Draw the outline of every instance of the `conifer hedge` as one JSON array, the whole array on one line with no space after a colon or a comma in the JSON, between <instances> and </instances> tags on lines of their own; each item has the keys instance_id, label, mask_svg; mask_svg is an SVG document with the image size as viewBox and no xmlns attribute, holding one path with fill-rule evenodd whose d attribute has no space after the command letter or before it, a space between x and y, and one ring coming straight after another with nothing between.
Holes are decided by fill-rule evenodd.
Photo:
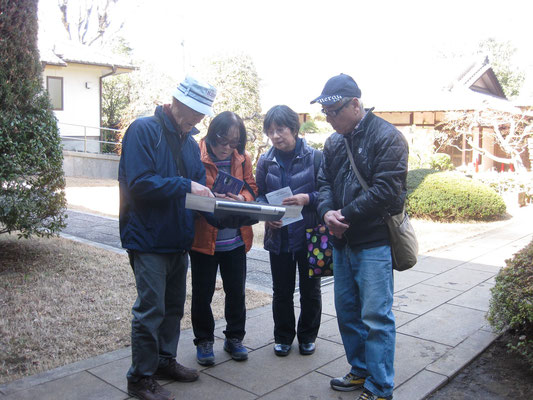
<instances>
[{"instance_id":1,"label":"conifer hedge","mask_svg":"<svg viewBox=\"0 0 533 400\"><path fill-rule=\"evenodd\" d=\"M47 92L43 90L41 78L41 68L37 46L38 25L37 20L37 0L0 0L0 233L17 231L20 236L48 236L58 232L64 225L64 214L65 202L61 144L55 117L52 112Z\"/></svg>"}]
</instances>

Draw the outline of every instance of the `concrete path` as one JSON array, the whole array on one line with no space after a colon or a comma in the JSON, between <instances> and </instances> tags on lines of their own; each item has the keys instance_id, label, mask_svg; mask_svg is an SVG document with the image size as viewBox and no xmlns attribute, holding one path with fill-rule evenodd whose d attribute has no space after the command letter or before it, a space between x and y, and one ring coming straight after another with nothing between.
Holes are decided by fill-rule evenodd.
<instances>
[{"instance_id":1,"label":"concrete path","mask_svg":"<svg viewBox=\"0 0 533 400\"><path fill-rule=\"evenodd\" d=\"M454 245L421 256L418 264L411 270L395 274L395 298L394 309L397 321L396 370L394 400L412 400L423 399L445 383L489 345L496 337L485 319L495 275L507 259L530 242L533 236L533 207L529 207L517 221ZM180 399L250 400L255 399L283 400L288 399L327 399L334 400L355 399L360 392L337 392L330 389L328 381L349 371L337 325L333 296L333 285L325 285L323 289L323 312L316 353L311 356L301 356L295 348L287 358L277 358L273 352L273 325L271 307L267 306L248 312L245 343L250 352L248 362L232 361L222 349L224 321L217 321L215 349L216 364L210 368L200 367L196 362L191 330L183 331L178 349L178 361L187 366L200 369L200 379L193 383L161 382ZM125 375L130 363L130 348L119 350L0 386L0 400L40 399L45 400L72 399L128 399ZM73 219L70 211L69 226L65 234L85 237L85 241L97 241L104 237L104 246L115 249L118 244L116 220L106 219L95 220L89 215L83 223L82 214ZM254 250L254 259L267 263L264 252Z\"/></svg>"}]
</instances>

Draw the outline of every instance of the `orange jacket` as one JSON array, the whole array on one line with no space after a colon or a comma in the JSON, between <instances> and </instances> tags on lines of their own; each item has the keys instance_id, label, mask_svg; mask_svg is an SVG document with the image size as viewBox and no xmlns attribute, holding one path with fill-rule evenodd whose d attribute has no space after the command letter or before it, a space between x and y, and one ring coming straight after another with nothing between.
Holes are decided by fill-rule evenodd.
<instances>
[{"instance_id":1,"label":"orange jacket","mask_svg":"<svg viewBox=\"0 0 533 400\"><path fill-rule=\"evenodd\" d=\"M192 250L209 255L213 255L215 251L216 239L218 233L218 229L208 224L204 217L198 217L195 222L195 238L192 246ZM231 175L247 182L257 195L258 189L252 171L252 164L250 156L246 151L244 155L239 154L237 150L234 150L231 160ZM218 169L211 159L207 151L207 146L203 138L199 143L201 154L201 161L203 162L206 172L206 186L212 188L215 179L218 173ZM240 228L241 236L245 244L245 249L247 253L250 249L253 241L253 232L251 226L244 226ZM240 193L244 197L246 202L255 200L244 185ZM244 171L243 168L243 161L244 163Z\"/></svg>"}]
</instances>

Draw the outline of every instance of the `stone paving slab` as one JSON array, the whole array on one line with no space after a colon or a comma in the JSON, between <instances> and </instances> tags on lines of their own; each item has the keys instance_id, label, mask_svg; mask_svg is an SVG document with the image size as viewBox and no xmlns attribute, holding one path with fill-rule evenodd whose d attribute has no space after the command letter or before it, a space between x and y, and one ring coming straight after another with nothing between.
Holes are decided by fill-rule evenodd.
<instances>
[{"instance_id":1,"label":"stone paving slab","mask_svg":"<svg viewBox=\"0 0 533 400\"><path fill-rule=\"evenodd\" d=\"M438 274L454 268L464 263L465 261L454 258L444 258L436 254L432 254L431 256L418 261L416 265L408 271L417 271L435 274Z\"/></svg>"},{"instance_id":2,"label":"stone paving slab","mask_svg":"<svg viewBox=\"0 0 533 400\"><path fill-rule=\"evenodd\" d=\"M190 383L173 382L165 386L166 389L171 391L175 395L178 400L182 399L199 400L250 400L258 398L258 396L243 389L204 373L202 373L198 381Z\"/></svg>"},{"instance_id":3,"label":"stone paving slab","mask_svg":"<svg viewBox=\"0 0 533 400\"><path fill-rule=\"evenodd\" d=\"M452 378L454 376L490 345L498 336L497 334L490 332L484 331L480 329L453 348L446 352L444 355L434 362L426 367L427 370Z\"/></svg>"},{"instance_id":4,"label":"stone paving slab","mask_svg":"<svg viewBox=\"0 0 533 400\"><path fill-rule=\"evenodd\" d=\"M318 339L316 352L311 356L301 356L295 347L287 357L276 357L270 345L254 351L246 362L227 362L215 368L204 371L205 373L250 392L260 396L270 392L318 368L343 354L343 346L334 343Z\"/></svg>"},{"instance_id":5,"label":"stone paving slab","mask_svg":"<svg viewBox=\"0 0 533 400\"><path fill-rule=\"evenodd\" d=\"M405 382L410 379L425 368L429 364L433 363L444 355L451 348L448 346L419 338L397 333L396 338L395 367L395 377L394 381L396 387L400 386Z\"/></svg>"},{"instance_id":6,"label":"stone paving slab","mask_svg":"<svg viewBox=\"0 0 533 400\"><path fill-rule=\"evenodd\" d=\"M311 372L273 391L266 395L261 397L262 400L285 400L289 399L300 400L355 400L362 390L348 392L343 392L331 390L329 383L330 378L319 373L315 372Z\"/></svg>"},{"instance_id":7,"label":"stone paving slab","mask_svg":"<svg viewBox=\"0 0 533 400\"><path fill-rule=\"evenodd\" d=\"M435 276L435 274L424 271L424 272L416 270L409 270L407 271L401 271L403 272L394 271L394 292L396 293L402 290L428 280Z\"/></svg>"},{"instance_id":8,"label":"stone paving slab","mask_svg":"<svg viewBox=\"0 0 533 400\"><path fill-rule=\"evenodd\" d=\"M400 327L396 332L451 346L456 346L469 336L476 332L486 323L485 316L485 312L464 307L461 307L449 304L444 304L428 312L416 319Z\"/></svg>"},{"instance_id":9,"label":"stone paving slab","mask_svg":"<svg viewBox=\"0 0 533 400\"><path fill-rule=\"evenodd\" d=\"M120 400L127 399L129 396L125 393L108 384L86 371L71 374L62 378L31 387L25 390L14 393L5 397L5 400L57 400L62 399L105 400Z\"/></svg>"},{"instance_id":10,"label":"stone paving slab","mask_svg":"<svg viewBox=\"0 0 533 400\"><path fill-rule=\"evenodd\" d=\"M430 371L423 370L409 380L394 391L394 400L422 400L424 399L433 392L442 386L448 381L447 377Z\"/></svg>"},{"instance_id":11,"label":"stone paving slab","mask_svg":"<svg viewBox=\"0 0 533 400\"><path fill-rule=\"evenodd\" d=\"M439 287L462 291L468 290L494 276L494 273L469 269L465 268L465 264L424 281L425 285L437 286Z\"/></svg>"},{"instance_id":12,"label":"stone paving slab","mask_svg":"<svg viewBox=\"0 0 533 400\"><path fill-rule=\"evenodd\" d=\"M491 289L495 283L486 281L476 286L451 300L447 303L450 304L471 308L482 311L487 312L489 308L489 304L491 296Z\"/></svg>"},{"instance_id":13,"label":"stone paving slab","mask_svg":"<svg viewBox=\"0 0 533 400\"><path fill-rule=\"evenodd\" d=\"M461 291L451 289L432 286L424 284L418 284L395 294L394 299L393 309L419 315L423 314L456 297L462 293Z\"/></svg>"}]
</instances>

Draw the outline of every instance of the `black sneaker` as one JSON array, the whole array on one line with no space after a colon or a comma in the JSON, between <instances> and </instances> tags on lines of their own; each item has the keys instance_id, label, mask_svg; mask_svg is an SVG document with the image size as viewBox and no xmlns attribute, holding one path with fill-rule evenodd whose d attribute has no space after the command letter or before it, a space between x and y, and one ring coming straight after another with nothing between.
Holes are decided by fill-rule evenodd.
<instances>
[{"instance_id":1,"label":"black sneaker","mask_svg":"<svg viewBox=\"0 0 533 400\"><path fill-rule=\"evenodd\" d=\"M284 357L288 355L291 349L291 345L286 344L282 344L276 343L274 346L274 351L276 355L280 357Z\"/></svg>"},{"instance_id":2,"label":"black sneaker","mask_svg":"<svg viewBox=\"0 0 533 400\"><path fill-rule=\"evenodd\" d=\"M392 400L393 398L393 396L392 395L385 397L381 397L374 394L368 390L366 389L364 389L362 394L359 396L358 400Z\"/></svg>"},{"instance_id":3,"label":"black sneaker","mask_svg":"<svg viewBox=\"0 0 533 400\"><path fill-rule=\"evenodd\" d=\"M243 346L242 341L236 338L226 338L224 342L224 350L231 354L232 359L239 361L243 361L248 359L248 353L247 348Z\"/></svg>"},{"instance_id":4,"label":"black sneaker","mask_svg":"<svg viewBox=\"0 0 533 400\"><path fill-rule=\"evenodd\" d=\"M135 397L142 400L176 400L173 394L158 384L156 380L152 377L145 377L136 382L128 382L127 387L128 395Z\"/></svg>"},{"instance_id":5,"label":"black sneaker","mask_svg":"<svg viewBox=\"0 0 533 400\"><path fill-rule=\"evenodd\" d=\"M339 391L351 391L356 390L364 386L365 378L361 377L355 375L350 372L343 377L333 378L330 382L332 389Z\"/></svg>"}]
</instances>

